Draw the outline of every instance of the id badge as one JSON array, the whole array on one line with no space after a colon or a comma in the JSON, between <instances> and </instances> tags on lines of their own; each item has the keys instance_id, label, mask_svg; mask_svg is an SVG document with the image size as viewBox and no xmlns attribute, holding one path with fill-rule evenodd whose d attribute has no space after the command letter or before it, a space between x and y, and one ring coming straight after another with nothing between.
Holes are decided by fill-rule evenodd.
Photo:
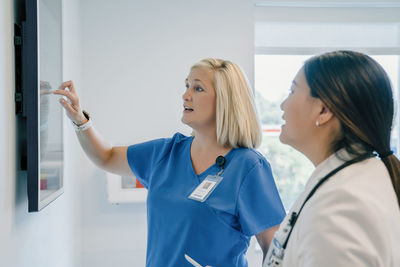
<instances>
[{"instance_id":1,"label":"id badge","mask_svg":"<svg viewBox=\"0 0 400 267\"><path fill-rule=\"evenodd\" d=\"M280 242L275 238L274 238L272 242L272 250L269 259L265 260L266 263L268 267L276 267L281 266L282 261L285 254L285 250Z\"/></svg>"},{"instance_id":2,"label":"id badge","mask_svg":"<svg viewBox=\"0 0 400 267\"><path fill-rule=\"evenodd\" d=\"M223 179L223 177L216 175L208 175L200 184L191 194L189 198L200 202L204 202Z\"/></svg>"},{"instance_id":3,"label":"id badge","mask_svg":"<svg viewBox=\"0 0 400 267\"><path fill-rule=\"evenodd\" d=\"M290 222L286 224L288 225L283 229L279 229L275 234L272 242L265 259L263 267L278 267L282 265L283 259L285 255L285 249L283 245L288 239L288 233L290 232L291 228Z\"/></svg>"}]
</instances>

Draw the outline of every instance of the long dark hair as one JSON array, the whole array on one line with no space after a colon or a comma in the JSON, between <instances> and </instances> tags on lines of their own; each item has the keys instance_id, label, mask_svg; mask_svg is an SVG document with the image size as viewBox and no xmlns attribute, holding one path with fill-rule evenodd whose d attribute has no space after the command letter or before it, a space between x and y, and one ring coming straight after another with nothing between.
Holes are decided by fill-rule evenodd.
<instances>
[{"instance_id":1,"label":"long dark hair","mask_svg":"<svg viewBox=\"0 0 400 267\"><path fill-rule=\"evenodd\" d=\"M304 65L305 75L313 97L319 98L339 120L341 125L341 138L335 141L333 148L334 152L344 147L351 154L358 156L365 153L375 153L381 158L389 173L400 206L400 161L392 153L390 149L390 138L393 119L394 107L392 90L390 81L384 69L374 60L368 56L361 53L350 51L335 51L313 57L306 61Z\"/></svg>"}]
</instances>

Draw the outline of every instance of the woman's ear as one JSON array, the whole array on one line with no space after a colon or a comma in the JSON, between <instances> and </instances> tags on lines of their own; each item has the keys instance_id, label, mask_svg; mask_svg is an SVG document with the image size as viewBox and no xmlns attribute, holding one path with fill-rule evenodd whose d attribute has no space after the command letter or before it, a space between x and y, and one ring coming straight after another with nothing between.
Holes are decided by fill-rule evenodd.
<instances>
[{"instance_id":1,"label":"woman's ear","mask_svg":"<svg viewBox=\"0 0 400 267\"><path fill-rule=\"evenodd\" d=\"M325 124L332 120L335 117L329 108L320 100L319 101L319 110L320 108L319 114L317 118L317 122L318 126Z\"/></svg>"}]
</instances>

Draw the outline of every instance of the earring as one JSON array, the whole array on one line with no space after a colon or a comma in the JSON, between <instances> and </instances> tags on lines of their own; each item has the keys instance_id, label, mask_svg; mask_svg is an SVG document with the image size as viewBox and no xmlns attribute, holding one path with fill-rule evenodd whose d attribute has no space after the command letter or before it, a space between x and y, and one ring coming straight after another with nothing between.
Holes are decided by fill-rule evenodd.
<instances>
[{"instance_id":1,"label":"earring","mask_svg":"<svg viewBox=\"0 0 400 267\"><path fill-rule=\"evenodd\" d=\"M318 119L315 124L317 128L318 127L320 126Z\"/></svg>"}]
</instances>

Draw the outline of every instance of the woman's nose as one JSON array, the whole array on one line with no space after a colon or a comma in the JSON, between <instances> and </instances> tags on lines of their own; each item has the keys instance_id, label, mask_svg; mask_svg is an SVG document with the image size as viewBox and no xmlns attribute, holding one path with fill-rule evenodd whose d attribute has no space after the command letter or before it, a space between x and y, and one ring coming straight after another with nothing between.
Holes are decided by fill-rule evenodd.
<instances>
[{"instance_id":1,"label":"woman's nose","mask_svg":"<svg viewBox=\"0 0 400 267\"><path fill-rule=\"evenodd\" d=\"M185 101L189 101L191 96L190 95L189 90L188 88L182 96L182 99Z\"/></svg>"},{"instance_id":2,"label":"woman's nose","mask_svg":"<svg viewBox=\"0 0 400 267\"><path fill-rule=\"evenodd\" d=\"M284 110L284 105L286 102L287 98L286 97L280 105L280 108L283 112Z\"/></svg>"}]
</instances>

